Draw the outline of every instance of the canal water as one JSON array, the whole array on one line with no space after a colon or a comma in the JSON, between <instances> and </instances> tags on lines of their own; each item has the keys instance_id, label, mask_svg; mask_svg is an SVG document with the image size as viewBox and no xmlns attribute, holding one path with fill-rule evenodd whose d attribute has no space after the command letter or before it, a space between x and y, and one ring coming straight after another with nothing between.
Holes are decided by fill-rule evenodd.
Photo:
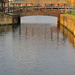
<instances>
[{"instance_id":1,"label":"canal water","mask_svg":"<svg viewBox=\"0 0 75 75\"><path fill-rule=\"evenodd\" d=\"M16 25L0 26L0 75L75 75L75 37L66 29L61 26L59 27L57 24L57 19L56 17L40 16L28 16L26 17L22 17L21 20L21 25L17 26Z\"/></svg>"}]
</instances>

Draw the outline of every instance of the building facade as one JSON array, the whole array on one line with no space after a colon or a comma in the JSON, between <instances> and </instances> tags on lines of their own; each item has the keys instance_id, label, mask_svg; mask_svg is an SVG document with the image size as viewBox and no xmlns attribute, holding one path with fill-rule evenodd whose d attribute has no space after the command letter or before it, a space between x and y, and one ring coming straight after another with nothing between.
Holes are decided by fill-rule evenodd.
<instances>
[{"instance_id":1,"label":"building facade","mask_svg":"<svg viewBox=\"0 0 75 75\"><path fill-rule=\"evenodd\" d=\"M74 7L75 7L75 0L71 0L71 6Z\"/></svg>"},{"instance_id":2,"label":"building facade","mask_svg":"<svg viewBox=\"0 0 75 75\"><path fill-rule=\"evenodd\" d=\"M35 4L63 4L68 3L64 0L13 0L13 3L29 3L32 4L30 3Z\"/></svg>"}]
</instances>

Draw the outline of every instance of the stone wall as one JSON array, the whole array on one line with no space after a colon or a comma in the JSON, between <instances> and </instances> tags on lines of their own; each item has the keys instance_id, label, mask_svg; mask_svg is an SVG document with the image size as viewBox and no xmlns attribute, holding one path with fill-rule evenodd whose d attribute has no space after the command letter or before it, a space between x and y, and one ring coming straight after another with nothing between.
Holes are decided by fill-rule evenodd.
<instances>
[{"instance_id":1,"label":"stone wall","mask_svg":"<svg viewBox=\"0 0 75 75\"><path fill-rule=\"evenodd\" d=\"M75 37L75 17L68 16L63 14L61 14L60 17L60 24L64 26L66 28L72 33L73 33Z\"/></svg>"},{"instance_id":2,"label":"stone wall","mask_svg":"<svg viewBox=\"0 0 75 75\"><path fill-rule=\"evenodd\" d=\"M18 15L10 14L1 14L0 17L0 25L5 25L16 24L20 24L20 17Z\"/></svg>"}]
</instances>

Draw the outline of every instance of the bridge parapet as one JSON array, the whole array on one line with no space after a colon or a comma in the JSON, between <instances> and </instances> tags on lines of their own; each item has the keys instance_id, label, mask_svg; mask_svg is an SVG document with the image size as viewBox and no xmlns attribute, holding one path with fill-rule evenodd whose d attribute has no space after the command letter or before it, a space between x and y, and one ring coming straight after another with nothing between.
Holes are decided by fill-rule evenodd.
<instances>
[{"instance_id":1,"label":"bridge parapet","mask_svg":"<svg viewBox=\"0 0 75 75\"><path fill-rule=\"evenodd\" d=\"M37 9L39 8L34 8L33 10L30 8L26 8L28 9L25 9L18 11L13 12L16 13L21 16L25 16L38 15L45 15L50 16L61 17L58 15L63 14L64 14L64 10L61 11L61 9L58 13L58 9L53 9L51 12L51 8L47 8L46 10L43 8L41 8Z\"/></svg>"}]
</instances>

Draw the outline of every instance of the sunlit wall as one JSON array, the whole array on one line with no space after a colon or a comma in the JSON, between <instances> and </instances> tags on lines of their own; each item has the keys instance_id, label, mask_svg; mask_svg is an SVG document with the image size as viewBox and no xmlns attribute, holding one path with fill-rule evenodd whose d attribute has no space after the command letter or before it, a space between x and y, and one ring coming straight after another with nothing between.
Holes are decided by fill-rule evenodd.
<instances>
[{"instance_id":1,"label":"sunlit wall","mask_svg":"<svg viewBox=\"0 0 75 75\"><path fill-rule=\"evenodd\" d=\"M75 0L71 0L71 6L75 6Z\"/></svg>"}]
</instances>

